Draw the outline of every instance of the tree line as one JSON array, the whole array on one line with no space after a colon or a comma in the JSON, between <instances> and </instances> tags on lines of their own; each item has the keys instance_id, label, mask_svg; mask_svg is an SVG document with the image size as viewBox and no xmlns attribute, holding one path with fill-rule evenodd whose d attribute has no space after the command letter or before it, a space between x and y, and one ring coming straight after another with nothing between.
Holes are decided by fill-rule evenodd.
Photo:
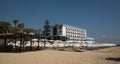
<instances>
[{"instance_id":1,"label":"tree line","mask_svg":"<svg viewBox=\"0 0 120 64\"><path fill-rule=\"evenodd\" d=\"M40 29L26 28L24 24L25 23L20 23L20 21L16 19L12 21L14 25L13 25L8 21L0 21L0 34L4 34L13 33L28 33L26 34L32 33L37 34L42 31L40 30L42 29ZM45 20L45 23L43 33L46 35L48 35L50 31L50 27L49 22L48 20Z\"/></svg>"},{"instance_id":2,"label":"tree line","mask_svg":"<svg viewBox=\"0 0 120 64\"><path fill-rule=\"evenodd\" d=\"M44 30L40 29L26 28L24 23L19 23L21 22L17 19L13 20L11 24L9 21L0 21L0 34L5 34L12 33L16 34L17 33L23 33L28 34L32 33L36 35L44 35L42 36L43 38L50 35L51 33L51 28L53 28L50 24L47 18L45 21L45 24L43 25L43 29ZM55 30L57 31L56 34L54 32L54 36L55 35L59 35L60 30L62 27L62 25L58 24L57 23L54 27ZM12 24L13 22L13 26Z\"/></svg>"}]
</instances>

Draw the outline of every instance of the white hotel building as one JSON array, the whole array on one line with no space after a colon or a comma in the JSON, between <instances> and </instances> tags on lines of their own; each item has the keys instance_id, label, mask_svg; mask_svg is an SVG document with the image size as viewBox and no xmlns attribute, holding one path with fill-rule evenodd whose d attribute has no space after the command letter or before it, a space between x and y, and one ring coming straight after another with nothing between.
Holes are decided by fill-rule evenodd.
<instances>
[{"instance_id":1,"label":"white hotel building","mask_svg":"<svg viewBox=\"0 0 120 64\"><path fill-rule=\"evenodd\" d=\"M67 25L67 24L60 24L61 25L61 28L60 29L53 29L53 36L54 36L54 39L58 40L57 39L62 39L62 40L65 40L66 42L82 42L87 39L87 32L86 32L86 29L80 28L79 27L75 27L75 26ZM56 38L57 37L57 38Z\"/></svg>"}]
</instances>

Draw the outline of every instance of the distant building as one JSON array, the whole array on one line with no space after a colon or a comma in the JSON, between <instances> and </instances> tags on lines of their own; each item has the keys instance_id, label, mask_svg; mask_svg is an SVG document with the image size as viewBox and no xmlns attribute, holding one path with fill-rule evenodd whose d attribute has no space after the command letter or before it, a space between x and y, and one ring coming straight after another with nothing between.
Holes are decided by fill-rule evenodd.
<instances>
[{"instance_id":1,"label":"distant building","mask_svg":"<svg viewBox=\"0 0 120 64\"><path fill-rule=\"evenodd\" d=\"M86 38L84 41L84 42L89 43L95 43L94 38Z\"/></svg>"},{"instance_id":2,"label":"distant building","mask_svg":"<svg viewBox=\"0 0 120 64\"><path fill-rule=\"evenodd\" d=\"M78 27L65 24L58 24L54 26L53 26L51 30L52 32L51 36L48 37L48 38L56 40L62 40L68 42L82 42L87 38L87 34L86 29L80 28Z\"/></svg>"},{"instance_id":3,"label":"distant building","mask_svg":"<svg viewBox=\"0 0 120 64\"><path fill-rule=\"evenodd\" d=\"M110 43L100 43L101 46L107 47L116 46L116 44Z\"/></svg>"}]
</instances>

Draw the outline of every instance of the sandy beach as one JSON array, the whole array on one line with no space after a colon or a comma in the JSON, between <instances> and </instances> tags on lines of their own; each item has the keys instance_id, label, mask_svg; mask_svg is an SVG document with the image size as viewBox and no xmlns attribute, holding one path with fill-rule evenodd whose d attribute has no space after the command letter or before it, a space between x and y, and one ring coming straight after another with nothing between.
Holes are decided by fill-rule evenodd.
<instances>
[{"instance_id":1,"label":"sandy beach","mask_svg":"<svg viewBox=\"0 0 120 64\"><path fill-rule=\"evenodd\" d=\"M120 64L120 51L120 47L111 47L113 48L109 48L93 51L76 52L64 51L49 50L35 51L31 52L15 53L0 53L0 64ZM118 57L119 59L117 59Z\"/></svg>"}]
</instances>

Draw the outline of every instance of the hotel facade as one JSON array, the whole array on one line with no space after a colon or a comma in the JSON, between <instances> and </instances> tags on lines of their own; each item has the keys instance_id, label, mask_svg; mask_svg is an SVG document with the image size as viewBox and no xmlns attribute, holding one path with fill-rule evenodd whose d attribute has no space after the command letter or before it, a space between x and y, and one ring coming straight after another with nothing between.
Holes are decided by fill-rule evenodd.
<instances>
[{"instance_id":1,"label":"hotel facade","mask_svg":"<svg viewBox=\"0 0 120 64\"><path fill-rule=\"evenodd\" d=\"M52 32L53 31L52 33L54 41L55 40L63 40L67 42L85 42L85 41L87 38L87 33L86 29L80 28L78 27L65 24L60 24L53 26Z\"/></svg>"}]
</instances>

